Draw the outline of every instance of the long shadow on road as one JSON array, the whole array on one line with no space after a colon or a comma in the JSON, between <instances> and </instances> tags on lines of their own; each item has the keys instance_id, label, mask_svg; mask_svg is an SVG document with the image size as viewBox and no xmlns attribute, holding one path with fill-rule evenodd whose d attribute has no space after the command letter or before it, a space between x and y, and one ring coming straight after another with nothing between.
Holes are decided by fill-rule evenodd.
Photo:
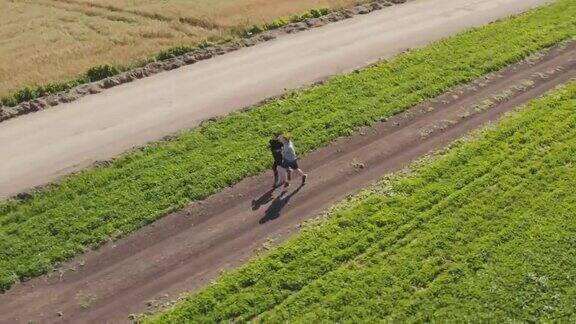
<instances>
[{"instance_id":1,"label":"long shadow on road","mask_svg":"<svg viewBox=\"0 0 576 324\"><path fill-rule=\"evenodd\" d=\"M273 195L272 195L276 188L272 188L266 192L257 199L252 200L252 210L256 211L257 210L262 206L268 204L273 199Z\"/></svg>"},{"instance_id":2,"label":"long shadow on road","mask_svg":"<svg viewBox=\"0 0 576 324\"><path fill-rule=\"evenodd\" d=\"M269 221L276 219L280 216L282 209L287 205L291 198L295 195L302 189L304 185L302 184L298 187L288 195L286 195L287 191L283 190L279 196L274 199L274 200L267 209L264 216L259 221L260 224L263 224Z\"/></svg>"}]
</instances>

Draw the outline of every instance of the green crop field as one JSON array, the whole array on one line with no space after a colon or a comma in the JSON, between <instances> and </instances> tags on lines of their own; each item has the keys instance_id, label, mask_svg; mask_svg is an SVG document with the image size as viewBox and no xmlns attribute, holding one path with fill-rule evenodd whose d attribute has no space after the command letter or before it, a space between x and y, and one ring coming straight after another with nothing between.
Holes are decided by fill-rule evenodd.
<instances>
[{"instance_id":1,"label":"green crop field","mask_svg":"<svg viewBox=\"0 0 576 324\"><path fill-rule=\"evenodd\" d=\"M462 141L442 154L414 167L411 172L384 181L351 202L340 206L321 226L313 227L267 255L223 277L207 289L182 301L173 309L148 321L154 323L212 322L255 320L263 322L435 322L576 322L576 80L505 119L496 127L475 135L472 140Z\"/></svg>"},{"instance_id":2,"label":"green crop field","mask_svg":"<svg viewBox=\"0 0 576 324\"><path fill-rule=\"evenodd\" d=\"M248 112L233 114L184 133L171 142L158 143L124 155L108 166L89 170L66 178L59 184L25 199L0 202L0 291L8 289L14 282L43 274L57 263L85 250L135 230L194 200L201 199L248 176L262 172L270 162L265 144L271 132L280 126L293 132L302 153L309 152L341 136L348 135L358 128L407 109L422 101L436 96L455 86L504 67L548 47L573 38L576 33L576 7L573 0L560 0L551 5L447 39L420 50L413 51L360 72L334 78L325 84L272 102Z\"/></svg>"}]
</instances>

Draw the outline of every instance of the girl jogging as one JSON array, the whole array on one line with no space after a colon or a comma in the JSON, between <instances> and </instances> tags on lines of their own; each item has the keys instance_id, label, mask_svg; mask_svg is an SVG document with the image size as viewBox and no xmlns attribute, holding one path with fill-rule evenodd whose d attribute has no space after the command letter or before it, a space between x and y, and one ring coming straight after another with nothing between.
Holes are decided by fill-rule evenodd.
<instances>
[{"instance_id":1,"label":"girl jogging","mask_svg":"<svg viewBox=\"0 0 576 324\"><path fill-rule=\"evenodd\" d=\"M307 175L300 169L298 165L297 158L294 146L291 140L291 134L284 134L279 138L283 144L283 148L282 152L283 158L283 166L288 169L294 170L298 172L302 178L302 185L304 185L306 181ZM287 179L286 186L289 186L290 179Z\"/></svg>"}]
</instances>

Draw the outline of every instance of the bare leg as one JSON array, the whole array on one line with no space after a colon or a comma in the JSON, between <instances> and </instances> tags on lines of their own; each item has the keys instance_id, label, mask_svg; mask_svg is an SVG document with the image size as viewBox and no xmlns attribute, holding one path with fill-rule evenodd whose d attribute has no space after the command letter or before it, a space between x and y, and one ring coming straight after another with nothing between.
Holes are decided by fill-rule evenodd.
<instances>
[{"instance_id":1,"label":"bare leg","mask_svg":"<svg viewBox=\"0 0 576 324\"><path fill-rule=\"evenodd\" d=\"M275 164L272 169L273 169L274 177L274 185L272 186L276 187L279 186L279 174L278 169L276 164Z\"/></svg>"},{"instance_id":2,"label":"bare leg","mask_svg":"<svg viewBox=\"0 0 576 324\"><path fill-rule=\"evenodd\" d=\"M302 184L306 184L305 183L307 176L300 168L293 170L289 168L287 170L287 181L285 182L285 186L288 187L291 179L291 172L294 171L295 171L301 176L302 180Z\"/></svg>"},{"instance_id":3,"label":"bare leg","mask_svg":"<svg viewBox=\"0 0 576 324\"><path fill-rule=\"evenodd\" d=\"M299 168L297 169L296 170L301 177L303 177L307 175Z\"/></svg>"},{"instance_id":4,"label":"bare leg","mask_svg":"<svg viewBox=\"0 0 576 324\"><path fill-rule=\"evenodd\" d=\"M303 186L306 182L307 174L306 174L299 168L298 167L297 171L300 175L302 179L302 184Z\"/></svg>"},{"instance_id":5,"label":"bare leg","mask_svg":"<svg viewBox=\"0 0 576 324\"><path fill-rule=\"evenodd\" d=\"M286 176L284 186L287 187L291 184L290 183L292 175L292 169L288 168L286 168Z\"/></svg>"}]
</instances>

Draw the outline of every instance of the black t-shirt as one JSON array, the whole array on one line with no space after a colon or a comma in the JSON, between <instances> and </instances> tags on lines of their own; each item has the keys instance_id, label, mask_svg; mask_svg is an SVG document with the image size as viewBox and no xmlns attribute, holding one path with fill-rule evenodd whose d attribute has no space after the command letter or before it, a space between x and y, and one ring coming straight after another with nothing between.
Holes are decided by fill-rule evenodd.
<instances>
[{"instance_id":1,"label":"black t-shirt","mask_svg":"<svg viewBox=\"0 0 576 324\"><path fill-rule=\"evenodd\" d=\"M282 153L283 143L276 139L272 139L269 143L270 148L275 161L277 162L281 162L282 160Z\"/></svg>"}]
</instances>

